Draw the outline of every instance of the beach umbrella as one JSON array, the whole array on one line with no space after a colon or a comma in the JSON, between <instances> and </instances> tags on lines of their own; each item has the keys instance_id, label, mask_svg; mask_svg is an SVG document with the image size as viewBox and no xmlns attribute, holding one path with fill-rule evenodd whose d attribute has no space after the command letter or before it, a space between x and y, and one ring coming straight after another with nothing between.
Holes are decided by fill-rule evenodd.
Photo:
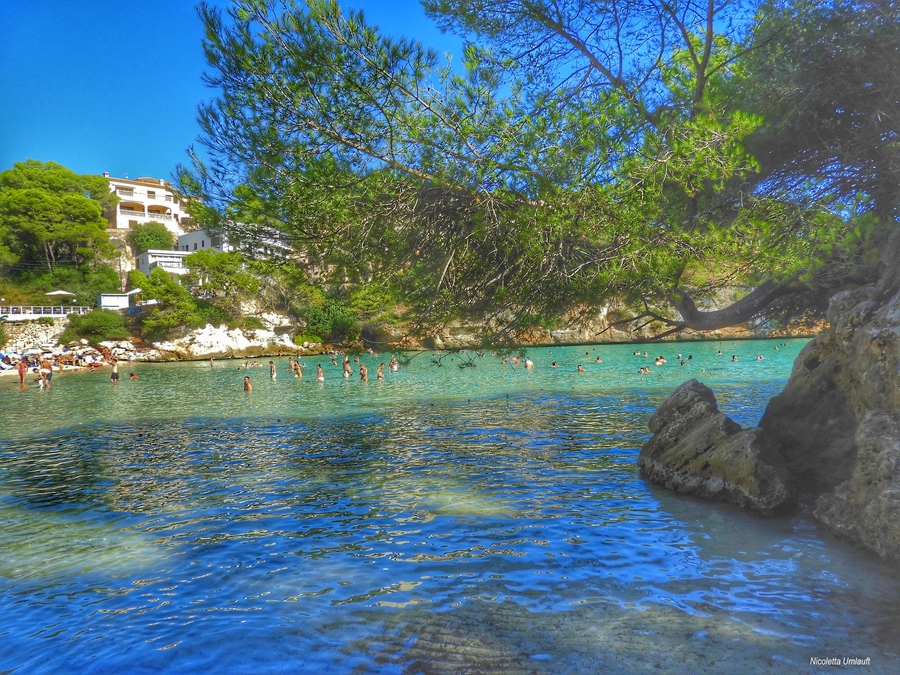
<instances>
[{"instance_id":1,"label":"beach umbrella","mask_svg":"<svg viewBox=\"0 0 900 675\"><path fill-rule=\"evenodd\" d=\"M56 290L54 291L45 293L45 295L50 296L73 296L76 294L62 290Z\"/></svg>"}]
</instances>

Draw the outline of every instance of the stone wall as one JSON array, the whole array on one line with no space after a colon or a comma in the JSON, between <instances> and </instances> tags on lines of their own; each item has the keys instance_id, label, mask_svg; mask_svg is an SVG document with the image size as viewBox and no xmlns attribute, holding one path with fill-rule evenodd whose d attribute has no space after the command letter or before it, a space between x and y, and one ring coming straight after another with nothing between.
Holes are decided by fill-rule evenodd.
<instances>
[{"instance_id":1,"label":"stone wall","mask_svg":"<svg viewBox=\"0 0 900 675\"><path fill-rule=\"evenodd\" d=\"M38 320L9 322L4 323L4 327L7 337L7 342L3 349L20 353L25 350L40 347L44 345L56 345L68 322L68 317L52 318L52 323L45 323Z\"/></svg>"}]
</instances>

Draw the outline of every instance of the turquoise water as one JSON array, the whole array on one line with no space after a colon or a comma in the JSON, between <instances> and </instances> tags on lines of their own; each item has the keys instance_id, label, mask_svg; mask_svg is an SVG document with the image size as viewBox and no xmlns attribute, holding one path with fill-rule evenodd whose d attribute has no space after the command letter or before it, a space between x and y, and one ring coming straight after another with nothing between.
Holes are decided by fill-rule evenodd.
<instances>
[{"instance_id":1,"label":"turquoise water","mask_svg":"<svg viewBox=\"0 0 900 675\"><path fill-rule=\"evenodd\" d=\"M381 382L374 380L375 366L389 357L364 357L372 381L345 380L327 358L307 356L304 379L289 378L286 359L277 359L278 377L272 382L265 367L238 371L236 361L134 365L139 380L110 385L107 372L63 374L48 392L0 377L0 523L0 673L448 673L522 673L811 671L810 657L871 657L867 672L897 672L900 598L898 570L821 532L804 512L765 520L735 509L684 498L644 483L635 466L650 412L682 381L695 376L713 388L723 409L744 425L756 424L767 400L782 388L802 341L641 345L669 361L643 377L636 370L649 362L628 345L530 349L534 372L490 356L420 354ZM247 373L254 383L252 395L240 390ZM326 381L315 382L315 363L325 368Z\"/></svg>"}]
</instances>

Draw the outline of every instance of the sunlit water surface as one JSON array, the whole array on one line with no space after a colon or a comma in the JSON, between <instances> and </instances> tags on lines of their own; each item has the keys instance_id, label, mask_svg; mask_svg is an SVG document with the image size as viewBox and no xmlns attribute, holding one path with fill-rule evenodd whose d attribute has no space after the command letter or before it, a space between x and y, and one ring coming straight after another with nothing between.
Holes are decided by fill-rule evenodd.
<instances>
[{"instance_id":1,"label":"sunlit water surface","mask_svg":"<svg viewBox=\"0 0 900 675\"><path fill-rule=\"evenodd\" d=\"M48 392L0 378L0 673L375 673L816 672L809 658L870 657L866 672L898 672L898 570L821 532L805 512L768 520L732 508L681 497L643 482L635 465L651 411L682 381L695 376L714 388L722 409L744 425L756 424L769 397L781 390L802 342L676 343L640 347L669 360L647 377L636 374L648 362L629 345L532 349L535 371L491 357L420 355L379 383L374 368L388 357L363 357L373 381L345 380L327 358L307 357L304 379L289 378L286 359L277 359L278 378L270 380L267 367L238 372L238 362L135 365L138 380L111 385L107 373L62 375ZM315 382L315 363L324 364L326 382ZM248 396L240 387L248 372L255 388Z\"/></svg>"}]
</instances>

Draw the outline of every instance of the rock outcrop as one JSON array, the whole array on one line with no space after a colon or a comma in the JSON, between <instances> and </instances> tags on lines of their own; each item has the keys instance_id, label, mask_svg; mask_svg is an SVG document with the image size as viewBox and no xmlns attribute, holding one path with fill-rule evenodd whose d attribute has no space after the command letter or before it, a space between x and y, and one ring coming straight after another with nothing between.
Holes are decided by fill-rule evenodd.
<instances>
[{"instance_id":1,"label":"rock outcrop","mask_svg":"<svg viewBox=\"0 0 900 675\"><path fill-rule=\"evenodd\" d=\"M815 516L835 533L865 545L883 557L900 560L900 378L900 292L891 281L900 265L899 256L880 282L835 295L829 306L829 329L810 343L799 355L786 389L770 402L760 424L779 445L801 493L815 502Z\"/></svg>"},{"instance_id":2,"label":"rock outcrop","mask_svg":"<svg viewBox=\"0 0 900 675\"><path fill-rule=\"evenodd\" d=\"M47 345L56 345L68 322L68 317L48 319L43 321L22 321L5 323L4 328L8 337L7 342L4 348L10 351L19 352Z\"/></svg>"},{"instance_id":3,"label":"rock outcrop","mask_svg":"<svg viewBox=\"0 0 900 675\"><path fill-rule=\"evenodd\" d=\"M793 497L814 504L814 516L837 535L853 540L887 559L900 560L900 231L894 232L882 249L879 282L836 294L829 303L828 329L808 344L798 356L785 391L771 400L757 430L743 432L755 436L749 447L763 439L757 458L777 468L780 456L787 471ZM736 425L720 420L709 410L715 401L693 381L681 386L651 418L651 429L656 434L641 452L641 469L650 478L680 491L741 503L734 490L716 493L719 483L709 475L715 464L706 465L701 458L710 452L731 466L719 473L746 472L748 452L742 450L729 457L711 449L732 444Z\"/></svg>"},{"instance_id":4,"label":"rock outcrop","mask_svg":"<svg viewBox=\"0 0 900 675\"><path fill-rule=\"evenodd\" d=\"M144 351L139 358L143 360L157 361L174 360L198 360L212 357L221 358L251 358L281 353L294 354L304 349L294 344L289 334L263 329L252 330L230 329L226 326L217 326L208 325L202 329L192 332L182 338L153 343L153 349Z\"/></svg>"},{"instance_id":5,"label":"rock outcrop","mask_svg":"<svg viewBox=\"0 0 900 675\"><path fill-rule=\"evenodd\" d=\"M649 426L655 436L640 450L639 465L642 474L650 480L682 493L737 504L765 514L772 514L783 508L790 502L792 494L789 475L779 454L761 429L743 429L719 410L713 391L693 378L679 387L650 418Z\"/></svg>"}]
</instances>

